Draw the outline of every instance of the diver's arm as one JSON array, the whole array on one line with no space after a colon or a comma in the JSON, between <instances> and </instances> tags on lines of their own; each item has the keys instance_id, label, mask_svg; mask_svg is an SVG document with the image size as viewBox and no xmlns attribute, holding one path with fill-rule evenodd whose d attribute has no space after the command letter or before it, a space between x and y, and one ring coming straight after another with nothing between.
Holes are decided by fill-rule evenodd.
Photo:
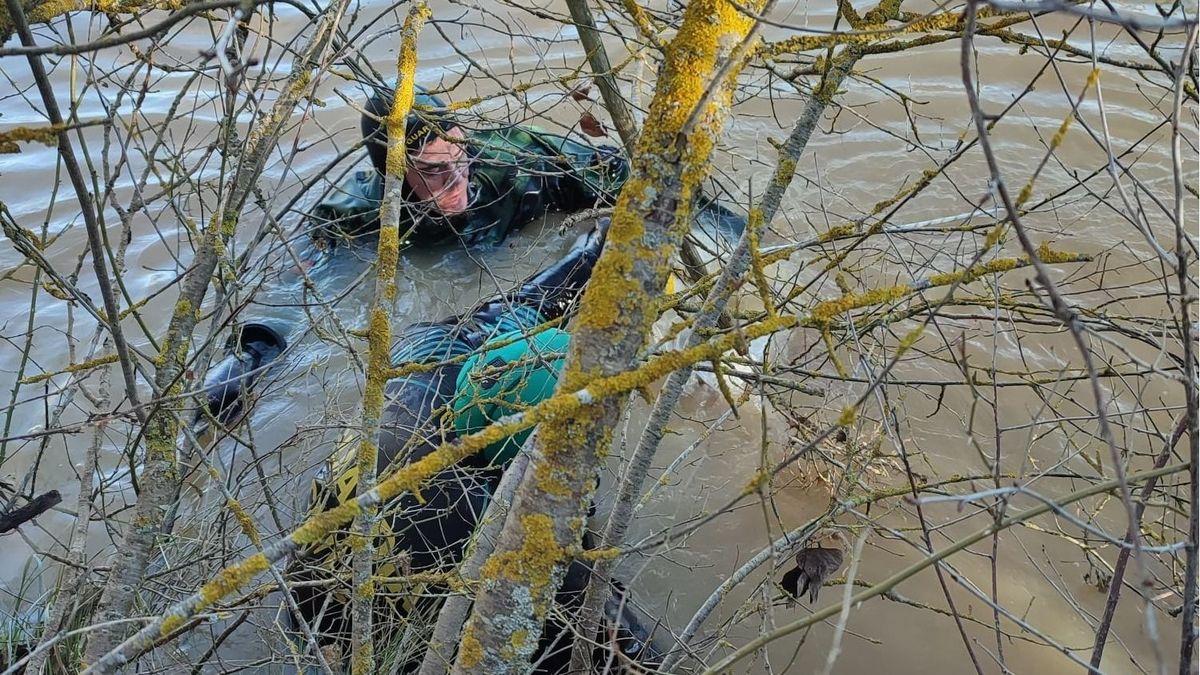
<instances>
[{"instance_id":1,"label":"diver's arm","mask_svg":"<svg viewBox=\"0 0 1200 675\"><path fill-rule=\"evenodd\" d=\"M596 206L613 205L629 174L630 168L624 152L612 146L594 146L567 138L530 129L523 129L549 160L561 169L557 172L547 172L546 185L546 197L549 209L570 212ZM726 242L732 246L740 236L746 225L746 218L723 206L714 198L701 193L695 197L693 215L693 228L702 231L714 240Z\"/></svg>"},{"instance_id":2,"label":"diver's arm","mask_svg":"<svg viewBox=\"0 0 1200 675\"><path fill-rule=\"evenodd\" d=\"M730 246L735 245L745 228L747 222L745 217L727 208L711 197L701 193L695 200L693 214L693 231L701 231L716 242L723 242Z\"/></svg>"},{"instance_id":3,"label":"diver's arm","mask_svg":"<svg viewBox=\"0 0 1200 675\"><path fill-rule=\"evenodd\" d=\"M547 166L544 172L545 195L548 209L569 212L600 206L612 205L629 174L628 160L620 149L609 145L598 146L530 128L521 128L527 138L527 152L542 155Z\"/></svg>"},{"instance_id":4,"label":"diver's arm","mask_svg":"<svg viewBox=\"0 0 1200 675\"><path fill-rule=\"evenodd\" d=\"M572 249L558 262L528 278L514 290L481 303L470 317L473 323L484 329L496 326L502 318L526 324L518 327L530 328L537 324L561 318L573 310L589 279L603 247L607 226L606 222L585 235L581 235ZM529 310L535 311L536 317L530 316Z\"/></svg>"},{"instance_id":5,"label":"diver's arm","mask_svg":"<svg viewBox=\"0 0 1200 675\"><path fill-rule=\"evenodd\" d=\"M346 177L323 197L309 212L306 225L307 231L313 238L336 242L378 232L383 190L383 176L371 167L355 171ZM398 210L398 226L402 236L402 246L432 246L448 243L457 239L474 240L480 236L461 236L448 221L441 217L430 217L435 212L430 204L411 200L407 191ZM485 213L480 220L485 220L490 214ZM489 229L495 226L489 222Z\"/></svg>"}]
</instances>

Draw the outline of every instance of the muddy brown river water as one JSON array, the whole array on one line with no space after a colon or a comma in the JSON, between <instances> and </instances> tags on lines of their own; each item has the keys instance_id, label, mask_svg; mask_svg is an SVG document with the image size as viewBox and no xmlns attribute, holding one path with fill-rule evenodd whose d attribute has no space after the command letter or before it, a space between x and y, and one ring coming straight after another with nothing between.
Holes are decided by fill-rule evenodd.
<instances>
[{"instance_id":1,"label":"muddy brown river water","mask_svg":"<svg viewBox=\"0 0 1200 675\"><path fill-rule=\"evenodd\" d=\"M950 156L973 131L963 87L958 39L863 59L809 144L765 244L802 240L859 217ZM880 490L906 485L897 454L907 450L920 477L980 476L949 491L992 488L987 463L1000 427L1003 470L1056 497L1088 484L1065 475L1112 477L1106 452L1088 421L1095 406L1086 383L1065 380L1037 394L1030 387L984 388L979 396L997 399L995 414L964 386L889 385L865 404L851 439L880 443L869 484ZM994 578L990 538L949 559L956 574L1007 609L1001 668L988 604L946 576L983 672L1084 672L1047 639L1086 661L1105 596L1093 581L1117 550L1065 519L1043 518L999 535ZM195 114L172 121L143 212L134 215L123 280L129 298L149 298L140 315L149 335L162 335L197 234L189 229L207 221L221 172L219 157L202 155L217 140L221 88L209 75L193 86L188 69L221 26L195 21L174 32L137 112L128 100L115 107L122 124L147 128L164 120L182 86L190 88L181 105ZM330 452L337 425L354 424L363 379L325 315L273 373L238 441L223 440L211 460L269 539L296 519L308 495L306 479ZM486 98L470 110L488 119L536 123L561 132L577 124L581 108L555 80L586 64L574 30L544 16L567 11L556 1L535 12L492 1L477 4L438 1L420 40L418 83L454 89L449 99ZM1056 275L1076 305L1150 317L1172 331L1154 249L1119 212L1123 197L1106 173L1104 147L1075 124L1039 174L1025 222L1039 242L1094 256L1093 262L1057 266ZM0 609L25 619L46 602L75 519L78 479L99 410L84 394L65 400L66 377L20 386L7 422L0 478L63 493L63 506L0 541ZM737 496L756 475L763 455L777 460L796 448L797 430L777 407L752 395L732 418L723 397L709 384L693 382L656 460L654 478L686 451L639 512L629 540L636 542L690 523ZM629 557L621 573L663 624L678 632L716 586L775 538L825 511L838 491L812 478L830 467L807 461L773 481L769 503L748 499L667 549ZM309 179L357 141L359 88L340 62L318 81L319 105L305 105L260 179L261 193L247 209L233 252L255 259L239 276L250 311L271 314L301 291L277 278L290 267L262 212L279 213ZM900 584L893 599L873 599L851 610L832 673L955 673L973 670L935 574L928 568ZM990 112L1014 104L993 135L997 160L1014 194L1025 185L1084 86L1092 65L1084 61L1047 68L1045 58L991 38L977 41L980 95ZM496 249L405 251L393 326L441 318L509 285L558 257L575 238L551 220L525 228ZM1170 206L1174 198L1169 93L1130 70L1103 66L1100 79L1079 104L1080 114L1130 167L1121 183L1169 250L1175 237L1165 214L1132 184L1137 180ZM1052 373L1081 363L1071 339L1053 322L1015 328L1008 312L976 307L940 320L895 367L897 381L962 380L952 354L1004 372ZM7 240L0 244L0 392L9 392L20 377L56 372L89 358L95 321L40 288L31 306L33 269ZM831 362L819 332L801 329L756 346L782 375L824 390L822 395L789 394L780 401L830 424L888 358L907 329L871 327L863 335L838 338L839 364ZM731 204L743 208L766 187L777 156L768 141L783 138L805 102L786 82L757 69L748 70L712 169ZM64 275L75 269L87 241L75 197L51 147L27 143L20 154L0 154L0 201L23 227L58 235L43 254ZM935 234L881 237L846 263L855 290L901 283L962 267L982 244L983 235L942 230ZM1180 620L1163 611L1181 605L1163 557L1152 562L1154 606L1126 593L1102 669L1109 673L1156 672L1159 655L1174 664ZM704 626L700 654L711 664L748 639L841 599L843 585L827 587L816 605L782 603L770 582L785 570L783 561L733 591ZM1104 381L1131 470L1145 469L1183 406L1181 385L1154 374ZM911 504L894 498L837 518L845 526L875 523L854 573L860 581L877 582L919 559L920 526ZM974 149L898 211L890 223L964 224L977 203L994 210L984 157ZM221 496L197 479L181 505L180 542L159 552L155 569L182 564L198 548L230 561L250 551L220 511ZM130 73L130 53L116 49L94 59L64 60L52 73L60 103L75 100L81 121L103 120L117 93L109 72ZM821 672L836 630L834 620L780 639L738 671ZM353 6L354 47L375 70L392 77L401 10L370 0ZM284 658L267 664L275 612L261 609L204 671L282 672ZM45 122L25 61L0 56L0 129ZM117 418L104 429L100 465L109 514L128 501L128 423ZM817 279L790 311L841 293L810 249L770 268L780 294ZM345 329L361 328L371 285L351 283L366 263L346 264L318 281ZM939 549L991 522L979 509L940 502L924 506ZM1134 41L1109 25L1074 29L1072 43L1120 60L1148 60ZM1172 367L1162 350L1114 338L1095 352L1116 369L1138 359L1143 371ZM782 2L770 15L775 22L818 30L833 24L835 2ZM182 673L226 624L217 621L155 657L160 668ZM1181 123L1184 183L1196 186L1196 105L1185 100ZM969 287L984 299L1022 293L1033 272L1022 268ZM292 41L307 21L295 9L279 4L269 26L257 16L254 30ZM1118 501L1069 512L1119 536L1125 525ZM146 162L132 153L129 167L103 191L127 206ZM282 74L291 61L263 36L252 36L245 49ZM648 105L655 81L652 66L635 59L622 72L640 76L632 99ZM89 531L89 564L104 565L112 533L95 521ZM100 127L82 129L96 171L105 174ZM624 426L634 443L649 406L635 398ZM132 346L152 356L155 349L138 322L124 322ZM1037 20L1037 30L1056 38L1075 21L1054 15ZM150 141L122 133L107 149L110 164L123 146L142 149ZM194 347L219 346L224 334L205 321ZM161 195L177 159L193 180ZM76 40L85 41L100 26L81 16L71 20ZM1182 198L1184 221L1195 236L1196 200L1193 191ZM89 262L79 268L79 288L99 299ZM1175 33L1160 44L1164 56L1179 59L1183 37ZM486 97L523 81L542 83L519 96ZM286 230L315 199L312 191L281 220ZM110 242L120 239L116 210L105 204ZM629 54L620 37L608 36L613 63ZM1139 3L1118 3L1120 10L1152 18ZM1177 543L1181 531L1167 530L1152 545ZM795 28L770 26L767 40L792 35ZM264 483L277 506L278 523L264 501ZM120 373L114 369L109 390L120 400ZM620 463L612 459L603 486L610 486ZM497 74L498 82L484 76L467 58ZM1011 236L1001 255L1020 254ZM758 307L748 291L737 308ZM1018 495L1013 509L1037 504ZM48 424L70 432L43 436Z\"/></svg>"}]
</instances>

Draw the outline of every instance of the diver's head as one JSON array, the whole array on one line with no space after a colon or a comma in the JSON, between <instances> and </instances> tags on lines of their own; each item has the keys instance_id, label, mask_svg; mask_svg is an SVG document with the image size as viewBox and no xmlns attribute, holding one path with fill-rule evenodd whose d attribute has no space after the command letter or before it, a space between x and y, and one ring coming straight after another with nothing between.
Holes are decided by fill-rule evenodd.
<instances>
[{"instance_id":1,"label":"diver's head","mask_svg":"<svg viewBox=\"0 0 1200 675\"><path fill-rule=\"evenodd\" d=\"M453 216L465 211L468 203L468 159L463 141L466 134L445 111L445 103L416 85L412 110L406 118L406 135L407 167L403 191L410 200L426 203L446 215ZM386 174L387 129L381 122L388 114L394 98L394 90L388 87L378 87L368 101L362 119L362 130L373 165L382 174Z\"/></svg>"}]
</instances>

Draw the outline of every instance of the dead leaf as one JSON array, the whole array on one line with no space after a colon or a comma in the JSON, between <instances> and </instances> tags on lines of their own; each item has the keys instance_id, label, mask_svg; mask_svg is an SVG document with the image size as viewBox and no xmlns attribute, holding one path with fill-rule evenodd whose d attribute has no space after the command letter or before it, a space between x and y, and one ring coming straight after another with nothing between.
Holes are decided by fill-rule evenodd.
<instances>
[{"instance_id":1,"label":"dead leaf","mask_svg":"<svg viewBox=\"0 0 1200 675\"><path fill-rule=\"evenodd\" d=\"M593 115L589 112L584 111L581 115L580 120L580 126L583 132L592 137L601 137L606 135L607 131L604 125Z\"/></svg>"},{"instance_id":2,"label":"dead leaf","mask_svg":"<svg viewBox=\"0 0 1200 675\"><path fill-rule=\"evenodd\" d=\"M572 89L570 93L571 98L577 102L588 101L592 100L590 95L591 91L591 85L588 83L583 83Z\"/></svg>"},{"instance_id":3,"label":"dead leaf","mask_svg":"<svg viewBox=\"0 0 1200 675\"><path fill-rule=\"evenodd\" d=\"M815 602L822 584L834 575L843 563L843 554L841 550L821 547L802 549L796 556L797 567L785 574L781 584L789 594L798 599L807 593L810 603Z\"/></svg>"}]
</instances>

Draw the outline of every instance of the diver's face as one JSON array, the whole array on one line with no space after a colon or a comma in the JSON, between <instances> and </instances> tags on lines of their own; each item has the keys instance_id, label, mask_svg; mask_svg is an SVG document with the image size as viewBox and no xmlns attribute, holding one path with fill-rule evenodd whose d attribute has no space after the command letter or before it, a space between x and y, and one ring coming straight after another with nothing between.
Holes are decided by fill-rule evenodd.
<instances>
[{"instance_id":1,"label":"diver's face","mask_svg":"<svg viewBox=\"0 0 1200 675\"><path fill-rule=\"evenodd\" d=\"M448 138L434 137L411 156L405 179L418 199L431 203L446 216L458 215L466 210L468 201L468 164L465 149L460 141L465 137L461 128L454 127L444 133Z\"/></svg>"}]
</instances>

